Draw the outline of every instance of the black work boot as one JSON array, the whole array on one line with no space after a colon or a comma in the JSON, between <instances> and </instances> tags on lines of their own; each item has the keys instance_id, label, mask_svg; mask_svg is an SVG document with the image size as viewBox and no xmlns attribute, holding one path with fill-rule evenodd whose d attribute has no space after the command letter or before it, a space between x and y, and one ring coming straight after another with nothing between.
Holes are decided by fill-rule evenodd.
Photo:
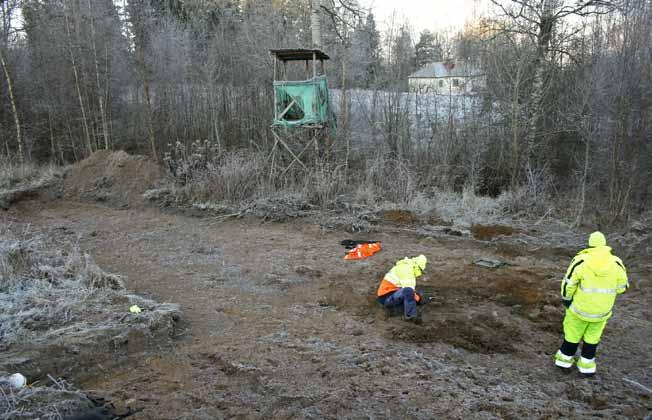
<instances>
[{"instance_id":1,"label":"black work boot","mask_svg":"<svg viewBox=\"0 0 652 420\"><path fill-rule=\"evenodd\" d=\"M422 325L423 323L422 319L420 314L417 314L416 316L408 318L409 317L404 317L404 319L405 321L414 323L416 325Z\"/></svg>"}]
</instances>

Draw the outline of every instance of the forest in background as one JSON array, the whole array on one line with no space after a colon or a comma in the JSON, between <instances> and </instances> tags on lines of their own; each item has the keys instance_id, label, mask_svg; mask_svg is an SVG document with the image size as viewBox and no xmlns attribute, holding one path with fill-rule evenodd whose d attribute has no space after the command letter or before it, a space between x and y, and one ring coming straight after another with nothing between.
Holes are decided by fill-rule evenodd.
<instances>
[{"instance_id":1,"label":"forest in background","mask_svg":"<svg viewBox=\"0 0 652 420\"><path fill-rule=\"evenodd\" d=\"M381 26L356 0L322 0L323 49L332 57L326 66L338 119L338 131L328 156L303 173L299 168L282 177L270 172L268 157L273 141L269 129L272 117L272 64L269 48L310 47L310 1L289 0L258 1L146 0L119 2L108 0L2 0L0 51L0 128L2 164L38 162L71 163L104 149L142 153L171 165L188 200L240 201L279 191L307 191L311 202L327 207L346 195L368 202L388 201L401 205L415 205L415 200L434 199L441 191L507 198L504 210L539 217L550 213L581 224L625 222L651 208L652 150L650 143L652 115L652 3L648 0L599 1L525 0L493 0L492 12L457 32L448 31L413 33L409 23L396 19ZM457 117L449 106L444 115L432 115L430 108L412 110L420 100L407 92L407 76L425 63L443 60L470 63L481 68L489 80L478 107ZM362 94L365 106L354 106Z\"/></svg>"}]
</instances>

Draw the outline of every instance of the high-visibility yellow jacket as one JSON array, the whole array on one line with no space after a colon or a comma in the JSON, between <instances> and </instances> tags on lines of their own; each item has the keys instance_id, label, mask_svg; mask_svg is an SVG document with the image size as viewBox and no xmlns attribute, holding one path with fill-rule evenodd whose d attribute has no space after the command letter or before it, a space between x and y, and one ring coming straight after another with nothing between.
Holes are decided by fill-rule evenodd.
<instances>
[{"instance_id":1,"label":"high-visibility yellow jacket","mask_svg":"<svg viewBox=\"0 0 652 420\"><path fill-rule=\"evenodd\" d=\"M582 250L573 258L561 286L562 299L572 302L568 309L583 320L590 322L596 322L608 319L612 314L612 309L617 295L626 291L629 286L625 267L621 259L611 253L611 248L607 246L599 246Z\"/></svg>"},{"instance_id":2,"label":"high-visibility yellow jacket","mask_svg":"<svg viewBox=\"0 0 652 420\"><path fill-rule=\"evenodd\" d=\"M416 285L416 279L422 275L422 270L421 266L425 266L425 263L419 260L419 256L414 258L406 258L399 260L396 264L384 277L379 286L377 293L378 296L382 296L395 291L401 288L410 288L415 289ZM418 302L420 297L415 291L415 297Z\"/></svg>"}]
</instances>

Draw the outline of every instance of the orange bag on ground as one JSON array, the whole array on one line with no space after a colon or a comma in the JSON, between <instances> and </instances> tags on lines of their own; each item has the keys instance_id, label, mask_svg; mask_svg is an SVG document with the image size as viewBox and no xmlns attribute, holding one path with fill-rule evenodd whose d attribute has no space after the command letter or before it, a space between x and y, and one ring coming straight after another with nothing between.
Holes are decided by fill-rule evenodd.
<instances>
[{"instance_id":1,"label":"orange bag on ground","mask_svg":"<svg viewBox=\"0 0 652 420\"><path fill-rule=\"evenodd\" d=\"M375 243L368 243L358 244L345 255L344 259L349 260L356 260L365 259L373 255L381 250L381 245L379 241Z\"/></svg>"}]
</instances>

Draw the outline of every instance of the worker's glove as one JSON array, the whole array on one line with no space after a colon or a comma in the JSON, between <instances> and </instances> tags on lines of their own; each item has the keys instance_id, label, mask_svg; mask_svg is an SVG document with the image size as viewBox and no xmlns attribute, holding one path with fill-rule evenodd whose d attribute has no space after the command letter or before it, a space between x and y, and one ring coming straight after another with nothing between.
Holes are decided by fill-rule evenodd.
<instances>
[{"instance_id":1,"label":"worker's glove","mask_svg":"<svg viewBox=\"0 0 652 420\"><path fill-rule=\"evenodd\" d=\"M427 304L428 302L429 304L429 298L423 295L419 294L419 300L417 301L417 305L422 306Z\"/></svg>"},{"instance_id":2,"label":"worker's glove","mask_svg":"<svg viewBox=\"0 0 652 420\"><path fill-rule=\"evenodd\" d=\"M572 299L568 300L564 299L562 299L562 304L567 308L569 308L570 307L572 303Z\"/></svg>"}]
</instances>

